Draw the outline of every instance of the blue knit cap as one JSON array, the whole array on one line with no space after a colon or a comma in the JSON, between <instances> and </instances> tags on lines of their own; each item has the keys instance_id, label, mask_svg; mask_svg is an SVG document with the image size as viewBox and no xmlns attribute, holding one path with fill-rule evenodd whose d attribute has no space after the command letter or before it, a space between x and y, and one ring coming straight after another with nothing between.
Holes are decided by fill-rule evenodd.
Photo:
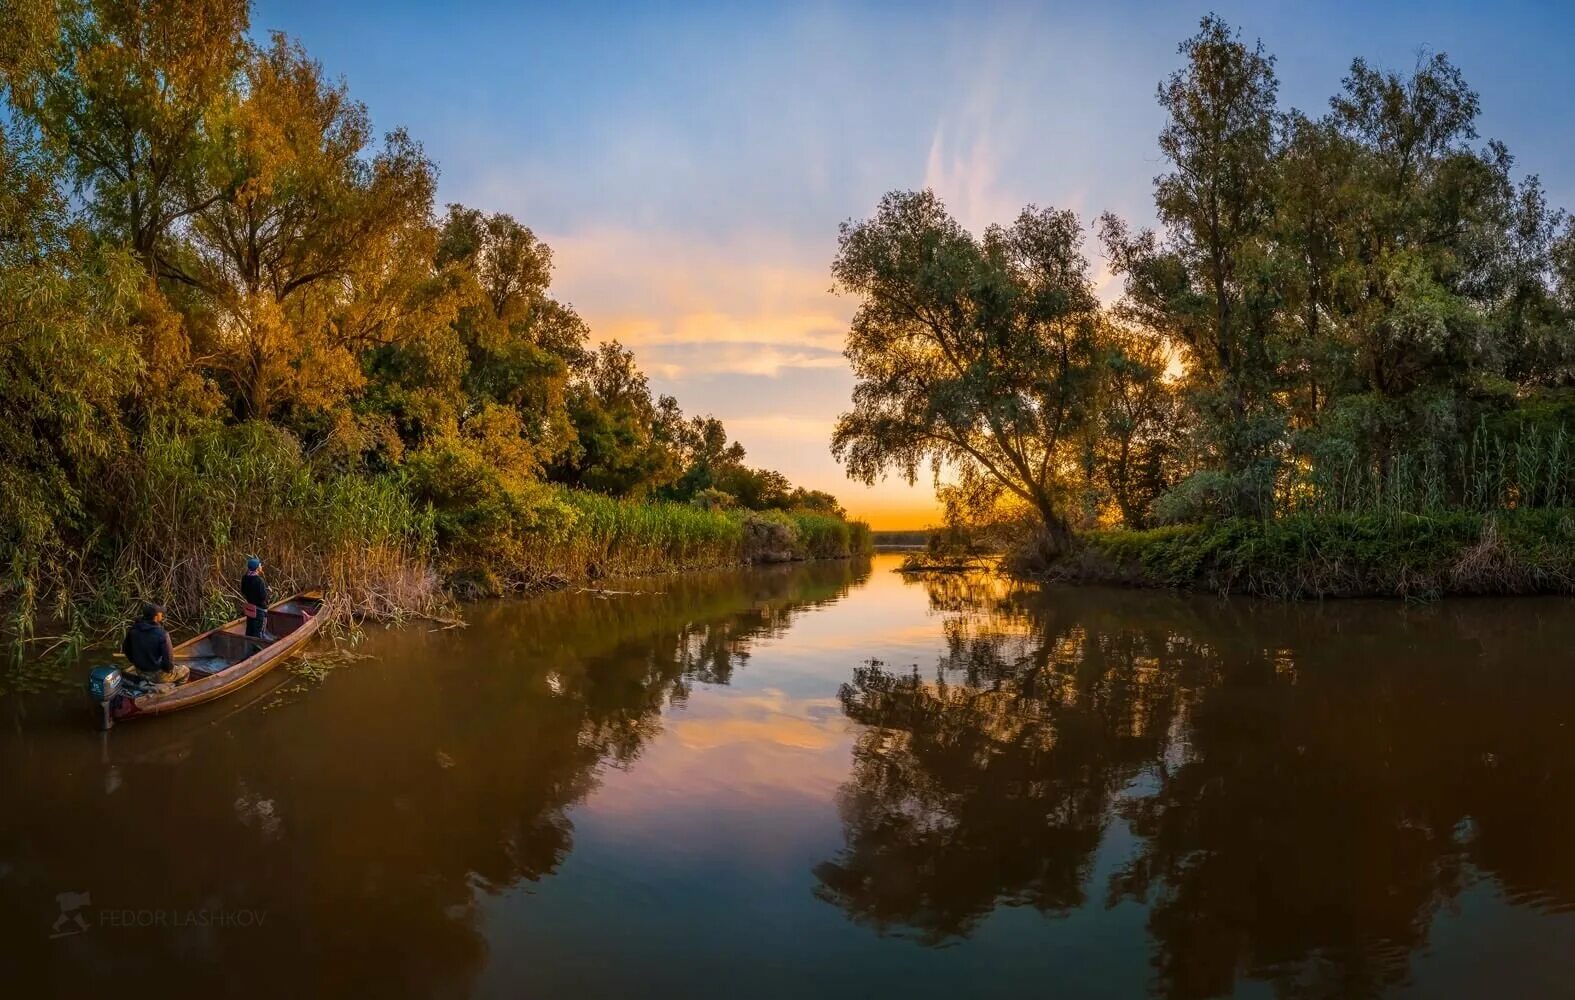
<instances>
[{"instance_id":1,"label":"blue knit cap","mask_svg":"<svg viewBox=\"0 0 1575 1000\"><path fill-rule=\"evenodd\" d=\"M248 571L253 571L261 568L262 563L259 557L252 556L247 559L246 567Z\"/></svg>"}]
</instances>

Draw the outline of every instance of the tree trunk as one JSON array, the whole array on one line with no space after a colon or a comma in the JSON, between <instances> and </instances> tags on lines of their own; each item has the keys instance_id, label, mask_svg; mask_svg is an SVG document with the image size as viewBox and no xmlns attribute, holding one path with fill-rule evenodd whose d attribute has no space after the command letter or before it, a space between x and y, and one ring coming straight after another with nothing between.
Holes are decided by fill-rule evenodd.
<instances>
[{"instance_id":1,"label":"tree trunk","mask_svg":"<svg viewBox=\"0 0 1575 1000\"><path fill-rule=\"evenodd\" d=\"M1069 522L1046 504L1040 504L1039 511L1043 522L1039 544L1040 549L1045 555L1053 557L1063 555L1071 551L1074 541L1073 531Z\"/></svg>"}]
</instances>

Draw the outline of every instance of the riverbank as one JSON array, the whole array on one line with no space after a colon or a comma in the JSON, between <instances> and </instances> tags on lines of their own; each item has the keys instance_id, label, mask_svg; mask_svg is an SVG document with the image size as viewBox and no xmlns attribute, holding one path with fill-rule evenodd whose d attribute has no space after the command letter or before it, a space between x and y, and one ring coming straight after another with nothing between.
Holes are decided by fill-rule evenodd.
<instances>
[{"instance_id":1,"label":"riverbank","mask_svg":"<svg viewBox=\"0 0 1575 1000\"><path fill-rule=\"evenodd\" d=\"M1575 509L1503 510L1489 514L1461 511L1421 515L1410 514L1297 516L1265 521L1238 519L1137 530L1113 530L1084 533L1073 552L1052 560L1021 553L1007 560L1006 568L1016 575L1043 580L1194 590L1285 599L1361 596L1427 598L1449 595L1510 595L1575 592Z\"/></svg>"},{"instance_id":2,"label":"riverbank","mask_svg":"<svg viewBox=\"0 0 1575 1000\"><path fill-rule=\"evenodd\" d=\"M690 503L615 498L577 488L501 477L481 464L416 460L398 475L371 475L358 471L327 473L305 461L293 439L254 425L227 429L219 437L157 439L145 450L135 475L115 484L122 527L93 539L39 589L0 589L12 639L29 640L32 652L92 646L118 631L140 600L160 600L178 630L198 630L235 617L234 583L247 555L261 555L276 593L321 589L339 597L346 611L376 619L438 612L452 601L547 589L614 576L635 576L857 555L872 551L868 525L813 510L710 509Z\"/></svg>"}]
</instances>

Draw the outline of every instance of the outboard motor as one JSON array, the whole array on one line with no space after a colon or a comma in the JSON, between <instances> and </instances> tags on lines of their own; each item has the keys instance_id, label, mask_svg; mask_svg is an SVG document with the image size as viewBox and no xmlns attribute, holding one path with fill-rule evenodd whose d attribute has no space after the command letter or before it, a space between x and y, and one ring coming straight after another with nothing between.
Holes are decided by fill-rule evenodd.
<instances>
[{"instance_id":1,"label":"outboard motor","mask_svg":"<svg viewBox=\"0 0 1575 1000\"><path fill-rule=\"evenodd\" d=\"M123 679L120 670L110 664L93 668L88 681L87 688L89 696L99 704L100 712L99 728L106 731L113 727L114 720L112 706L120 695Z\"/></svg>"}]
</instances>

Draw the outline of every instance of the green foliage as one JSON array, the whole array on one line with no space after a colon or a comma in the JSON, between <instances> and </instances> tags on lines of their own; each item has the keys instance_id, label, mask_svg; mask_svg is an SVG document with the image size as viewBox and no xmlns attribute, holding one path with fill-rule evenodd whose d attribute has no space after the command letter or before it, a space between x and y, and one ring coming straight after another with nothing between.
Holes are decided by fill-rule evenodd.
<instances>
[{"instance_id":1,"label":"green foliage","mask_svg":"<svg viewBox=\"0 0 1575 1000\"><path fill-rule=\"evenodd\" d=\"M868 522L855 520L847 522L849 533L849 556L866 556L872 554L875 548L875 535Z\"/></svg>"},{"instance_id":2,"label":"green foliage","mask_svg":"<svg viewBox=\"0 0 1575 1000\"><path fill-rule=\"evenodd\" d=\"M698 509L714 511L733 509L736 505L736 500L733 496L718 489L708 488L696 493L691 499L690 504Z\"/></svg>"},{"instance_id":3,"label":"green foliage","mask_svg":"<svg viewBox=\"0 0 1575 1000\"><path fill-rule=\"evenodd\" d=\"M1157 499L1153 509L1153 520L1160 524L1173 524L1228 517L1238 508L1237 498L1244 492L1237 477L1223 471L1210 469L1196 472Z\"/></svg>"},{"instance_id":4,"label":"green foliage","mask_svg":"<svg viewBox=\"0 0 1575 1000\"><path fill-rule=\"evenodd\" d=\"M135 346L121 332L137 297L138 277L128 255L94 245L83 228L70 222L48 158L18 130L0 130L0 365L0 549L0 595L14 594L16 624L26 630L44 589L70 571L72 542L92 526L89 490L126 442L119 418L120 402L134 391L143 371Z\"/></svg>"},{"instance_id":5,"label":"green foliage","mask_svg":"<svg viewBox=\"0 0 1575 1000\"><path fill-rule=\"evenodd\" d=\"M0 68L11 105L21 118L37 127L50 150L59 156L75 187L87 198L88 215L95 228L134 253L150 277L160 275L166 262L165 240L172 227L195 212L208 197L201 184L205 170L215 163L219 144L217 121L237 95L237 83L248 58L249 4L244 0L90 0L59 5L42 0L21 0L0 8L0 34L27 44L5 46Z\"/></svg>"},{"instance_id":6,"label":"green foliage","mask_svg":"<svg viewBox=\"0 0 1575 1000\"><path fill-rule=\"evenodd\" d=\"M1116 530L1088 533L1081 552L1046 569L1063 577L1232 592L1279 598L1375 595L1427 598L1445 594L1575 592L1575 511L1564 507L1482 513L1457 509L1427 516L1399 514L1296 515L1273 520L1230 519L1136 531Z\"/></svg>"},{"instance_id":7,"label":"green foliage","mask_svg":"<svg viewBox=\"0 0 1575 1000\"><path fill-rule=\"evenodd\" d=\"M847 556L853 553L854 547L851 528L847 522L839 518L807 511L796 511L786 515L791 519L796 539L796 553L802 558L830 558Z\"/></svg>"},{"instance_id":8,"label":"green foliage","mask_svg":"<svg viewBox=\"0 0 1575 1000\"><path fill-rule=\"evenodd\" d=\"M554 522L554 532L541 534L536 563L546 572L554 566L583 567L582 573L591 577L647 573L735 564L741 561L742 528L738 519L728 514L698 510L685 504L623 500L586 492L556 488L551 493L576 513L573 519Z\"/></svg>"},{"instance_id":9,"label":"green foliage","mask_svg":"<svg viewBox=\"0 0 1575 1000\"><path fill-rule=\"evenodd\" d=\"M1478 511L1569 506L1575 498L1575 416L1567 392L1533 394L1505 406L1483 411L1468 434L1458 430L1459 415L1448 409L1435 415L1432 433L1414 438L1407 449L1394 451L1380 465L1362 454L1367 422L1346 423L1308 441L1314 460L1285 487L1287 509L1298 511L1356 513L1364 512L1429 513L1458 509Z\"/></svg>"},{"instance_id":10,"label":"green foliage","mask_svg":"<svg viewBox=\"0 0 1575 1000\"><path fill-rule=\"evenodd\" d=\"M1169 339L1184 351L1191 377L1190 394L1201 444L1243 490L1234 500L1239 509L1256 513L1266 509L1269 499L1259 467L1272 458L1280 420L1273 391L1274 275L1264 244L1275 209L1278 130L1274 60L1258 46L1249 47L1217 16L1204 17L1198 33L1179 46L1185 64L1159 86L1159 101L1169 118L1158 139L1161 152L1175 169L1155 180L1155 206L1169 238L1162 243L1153 233L1129 234L1124 223L1110 215L1102 221L1103 236L1115 270L1129 279L1123 316Z\"/></svg>"},{"instance_id":11,"label":"green foliage","mask_svg":"<svg viewBox=\"0 0 1575 1000\"><path fill-rule=\"evenodd\" d=\"M676 476L677 457L660 437L656 410L645 374L638 370L633 354L615 341L603 345L590 358L576 380L569 397L569 411L575 431L575 442L548 471L554 480L618 496L642 496L669 483Z\"/></svg>"},{"instance_id":12,"label":"green foliage","mask_svg":"<svg viewBox=\"0 0 1575 1000\"><path fill-rule=\"evenodd\" d=\"M373 612L422 607L438 597L438 581L428 567L438 530L430 510L412 503L397 478L321 469L311 463L290 431L256 421L229 426L213 423L187 434L150 433L143 439L141 454L118 462L97 504L102 531L99 555L112 570L103 576L85 575L94 605L107 614L128 609L139 595L158 597L186 620L235 617L233 599L215 595L233 595L238 569L250 554L264 554L278 588L325 588L350 598L360 609Z\"/></svg>"},{"instance_id":13,"label":"green foliage","mask_svg":"<svg viewBox=\"0 0 1575 1000\"><path fill-rule=\"evenodd\" d=\"M780 473L749 468L717 419L684 416L672 398L654 400L632 354L614 342L590 352L585 322L550 294L552 252L515 218L456 205L435 217L436 166L403 130L376 136L368 109L297 44L281 35L252 39L246 0L86 0L70 3L25 0L0 6L0 399L0 599L24 639L40 615L57 619L69 644L122 619L140 598L160 598L183 625L231 618L231 587L246 554L262 554L280 587L330 587L363 612L393 614L430 605L448 588L482 594L570 578L730 564L747 558L747 513L718 510L723 493L745 506L815 509L776 520L790 558L846 554L856 546L834 497L794 488Z\"/></svg>"},{"instance_id":14,"label":"green foliage","mask_svg":"<svg viewBox=\"0 0 1575 1000\"><path fill-rule=\"evenodd\" d=\"M1107 323L1102 327L1099 347L1103 357L1099 403L1099 421L1085 460L1090 485L1084 506L1096 510L1112 506L1124 524L1139 528L1159 516L1155 505L1179 473L1179 460L1185 449L1181 397L1166 379L1169 354L1162 340L1119 323Z\"/></svg>"}]
</instances>

